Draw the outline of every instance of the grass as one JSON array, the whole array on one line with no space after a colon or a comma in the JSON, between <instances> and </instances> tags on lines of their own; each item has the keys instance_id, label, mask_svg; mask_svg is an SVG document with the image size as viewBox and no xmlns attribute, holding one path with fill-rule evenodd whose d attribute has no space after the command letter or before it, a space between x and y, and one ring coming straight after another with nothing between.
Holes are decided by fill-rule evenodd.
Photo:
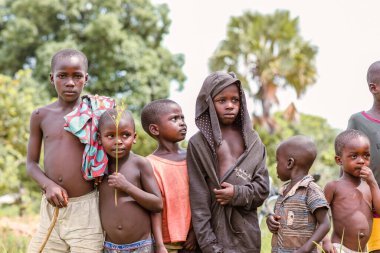
<instances>
[{"instance_id":1,"label":"grass","mask_svg":"<svg viewBox=\"0 0 380 253\"><path fill-rule=\"evenodd\" d=\"M32 204L28 206L27 214L23 217L18 216L19 211L19 207L15 205L5 205L1 206L0 211L0 253L23 253L27 252L27 248L32 235L35 231L39 216L32 208L36 209Z\"/></svg>"},{"instance_id":2,"label":"grass","mask_svg":"<svg viewBox=\"0 0 380 253\"><path fill-rule=\"evenodd\" d=\"M265 253L270 252L271 252L271 242L272 234L268 229L264 221L261 225L261 252Z\"/></svg>"},{"instance_id":3,"label":"grass","mask_svg":"<svg viewBox=\"0 0 380 253\"><path fill-rule=\"evenodd\" d=\"M15 234L11 229L5 227L1 227L0 230L1 237L0 238L0 252L3 253L22 253L27 252L28 242L29 244L30 237Z\"/></svg>"}]
</instances>

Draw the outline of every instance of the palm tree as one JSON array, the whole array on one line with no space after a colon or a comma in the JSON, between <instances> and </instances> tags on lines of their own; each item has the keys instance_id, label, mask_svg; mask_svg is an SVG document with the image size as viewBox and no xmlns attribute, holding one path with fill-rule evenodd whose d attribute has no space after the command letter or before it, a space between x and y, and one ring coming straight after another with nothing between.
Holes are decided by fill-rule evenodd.
<instances>
[{"instance_id":1,"label":"palm tree","mask_svg":"<svg viewBox=\"0 0 380 253\"><path fill-rule=\"evenodd\" d=\"M277 90L280 88L290 87L295 90L298 98L305 92L307 87L315 83L316 74L315 57L318 49L309 42L304 40L299 34L298 25L298 18L291 18L289 11L277 11L272 14L265 15L258 13L253 13L248 11L237 17L232 17L228 25L226 39L222 41L210 59L209 67L213 71L222 69L235 72L243 84L249 95L254 101L259 103L262 110L261 116L255 113L253 118L266 126L269 131L273 132L275 128L274 123L271 117L271 109L274 104L278 104Z\"/></svg>"}]
</instances>

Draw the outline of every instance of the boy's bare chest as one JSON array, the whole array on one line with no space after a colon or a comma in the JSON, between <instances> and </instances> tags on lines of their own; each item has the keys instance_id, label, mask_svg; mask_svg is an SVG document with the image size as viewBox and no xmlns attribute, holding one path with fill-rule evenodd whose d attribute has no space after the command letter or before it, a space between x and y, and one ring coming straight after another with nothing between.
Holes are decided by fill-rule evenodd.
<instances>
[{"instance_id":1,"label":"boy's bare chest","mask_svg":"<svg viewBox=\"0 0 380 253\"><path fill-rule=\"evenodd\" d=\"M118 172L124 176L126 180L127 180L134 185L140 187L141 185L141 178L140 171L136 165L137 164L132 163L131 164L123 165L119 166L118 171ZM115 172L116 170L116 166L115 164L110 168L110 172Z\"/></svg>"},{"instance_id":2,"label":"boy's bare chest","mask_svg":"<svg viewBox=\"0 0 380 253\"><path fill-rule=\"evenodd\" d=\"M372 200L371 193L367 185L363 183L357 187L353 187L350 185L345 184L341 184L338 186L334 195L334 199L332 204L334 209L335 208L352 211L367 211L372 209Z\"/></svg>"},{"instance_id":3,"label":"boy's bare chest","mask_svg":"<svg viewBox=\"0 0 380 253\"><path fill-rule=\"evenodd\" d=\"M44 139L47 140L57 139L61 139L65 136L72 136L72 134L68 133L64 128L65 122L64 117L65 115L58 113L53 112L49 112L44 118L44 119L41 123L41 127L43 134Z\"/></svg>"},{"instance_id":4,"label":"boy's bare chest","mask_svg":"<svg viewBox=\"0 0 380 253\"><path fill-rule=\"evenodd\" d=\"M232 137L224 138L217 152L218 154L218 158L226 157L230 157L234 159L238 159L244 151L244 144L243 139L239 136L230 136Z\"/></svg>"}]
</instances>

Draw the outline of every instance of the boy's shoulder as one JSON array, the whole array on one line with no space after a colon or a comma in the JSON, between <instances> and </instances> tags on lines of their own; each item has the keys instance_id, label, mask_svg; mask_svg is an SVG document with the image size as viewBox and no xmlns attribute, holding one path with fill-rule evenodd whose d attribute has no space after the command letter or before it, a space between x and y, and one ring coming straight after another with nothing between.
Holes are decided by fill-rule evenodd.
<instances>
[{"instance_id":1,"label":"boy's shoulder","mask_svg":"<svg viewBox=\"0 0 380 253\"><path fill-rule=\"evenodd\" d=\"M334 188L339 184L340 180L339 179L335 179L337 180L334 180L327 182L325 186L325 190L328 189Z\"/></svg>"},{"instance_id":2,"label":"boy's shoulder","mask_svg":"<svg viewBox=\"0 0 380 253\"><path fill-rule=\"evenodd\" d=\"M353 184L343 178L338 178L338 179L330 181L325 185L324 192L327 194L333 195L334 193L338 193L338 194L343 192L343 194L348 190L355 188Z\"/></svg>"},{"instance_id":3,"label":"boy's shoulder","mask_svg":"<svg viewBox=\"0 0 380 253\"><path fill-rule=\"evenodd\" d=\"M50 112L54 111L57 107L57 102L53 102L53 103L48 104L37 108L32 111L32 116L43 116Z\"/></svg>"},{"instance_id":4,"label":"boy's shoulder","mask_svg":"<svg viewBox=\"0 0 380 253\"><path fill-rule=\"evenodd\" d=\"M139 155L131 151L129 157L129 158L126 165L129 166L129 165L134 166L136 166L136 169L140 169L138 170L144 169L148 167L148 168L150 167L150 163L147 158Z\"/></svg>"},{"instance_id":5,"label":"boy's shoulder","mask_svg":"<svg viewBox=\"0 0 380 253\"><path fill-rule=\"evenodd\" d=\"M366 119L365 114L366 114L365 111L361 111L351 114L350 119L349 117L349 121L355 121L359 120Z\"/></svg>"},{"instance_id":6,"label":"boy's shoulder","mask_svg":"<svg viewBox=\"0 0 380 253\"><path fill-rule=\"evenodd\" d=\"M190 145L188 146L195 145L193 146L208 144L208 143L205 136L199 131L196 133L191 137L190 138L188 143Z\"/></svg>"}]
</instances>

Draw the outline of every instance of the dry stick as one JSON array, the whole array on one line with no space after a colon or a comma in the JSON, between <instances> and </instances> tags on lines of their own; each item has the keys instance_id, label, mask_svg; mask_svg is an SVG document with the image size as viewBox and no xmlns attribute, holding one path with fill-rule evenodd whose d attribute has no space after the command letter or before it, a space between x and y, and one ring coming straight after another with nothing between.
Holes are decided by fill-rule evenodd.
<instances>
[{"instance_id":1,"label":"dry stick","mask_svg":"<svg viewBox=\"0 0 380 253\"><path fill-rule=\"evenodd\" d=\"M116 129L116 140L118 141L118 129L119 125L123 112L124 105L122 104L121 108L118 109L115 121ZM118 173L118 143L116 145L116 165L115 172ZM115 187L115 205L117 208L117 190Z\"/></svg>"},{"instance_id":2,"label":"dry stick","mask_svg":"<svg viewBox=\"0 0 380 253\"><path fill-rule=\"evenodd\" d=\"M116 149L116 167L115 172L118 173L118 144L117 142ZM117 208L117 190L115 187L115 195L114 193L115 199L115 205ZM118 122L116 122L116 140L118 140Z\"/></svg>"},{"instance_id":3,"label":"dry stick","mask_svg":"<svg viewBox=\"0 0 380 253\"><path fill-rule=\"evenodd\" d=\"M114 122L116 127L116 140L118 140L118 128L123 112L124 106L122 103L121 108L117 109L116 108L117 115L114 117L112 117L109 113L109 115ZM118 173L118 143L116 146L116 167L115 172ZM115 187L115 195L114 193L115 201L115 206L117 206L117 190Z\"/></svg>"},{"instance_id":4,"label":"dry stick","mask_svg":"<svg viewBox=\"0 0 380 253\"><path fill-rule=\"evenodd\" d=\"M47 234L44 241L43 242L39 250L39 253L41 253L43 250L49 238L54 227L57 220L57 219L59 212L59 208L57 207L55 207L53 215L53 219L48 229Z\"/></svg>"}]
</instances>

